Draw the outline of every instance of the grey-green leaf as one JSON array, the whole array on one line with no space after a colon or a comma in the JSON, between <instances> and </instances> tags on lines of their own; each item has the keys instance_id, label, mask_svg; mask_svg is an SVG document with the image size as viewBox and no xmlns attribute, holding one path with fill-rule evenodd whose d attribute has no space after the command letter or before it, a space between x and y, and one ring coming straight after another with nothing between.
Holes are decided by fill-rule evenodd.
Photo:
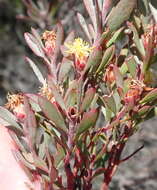
<instances>
[{"instance_id":1,"label":"grey-green leaf","mask_svg":"<svg viewBox=\"0 0 157 190\"><path fill-rule=\"evenodd\" d=\"M112 46L108 48L107 49L104 54L101 62L96 72L97 73L99 73L102 69L103 71L104 67L108 65L112 59L114 55L115 51L115 46Z\"/></svg>"},{"instance_id":2,"label":"grey-green leaf","mask_svg":"<svg viewBox=\"0 0 157 190\"><path fill-rule=\"evenodd\" d=\"M81 134L86 131L90 128L94 127L94 125L95 125L99 114L99 110L97 109L93 109L88 112L84 114L84 116L79 125L78 128L76 135L77 138L80 134Z\"/></svg>"},{"instance_id":3,"label":"grey-green leaf","mask_svg":"<svg viewBox=\"0 0 157 190\"><path fill-rule=\"evenodd\" d=\"M31 50L38 56L43 58L44 57L44 53L39 43L33 35L29 33L25 33L24 36L27 43Z\"/></svg>"},{"instance_id":4,"label":"grey-green leaf","mask_svg":"<svg viewBox=\"0 0 157 190\"><path fill-rule=\"evenodd\" d=\"M54 123L56 126L57 127L64 129L62 130L66 129L66 127L64 119L62 115L56 106L57 105L55 105L46 99L40 96L38 96L38 101L41 108L41 109L47 118L54 122Z\"/></svg>"},{"instance_id":5,"label":"grey-green leaf","mask_svg":"<svg viewBox=\"0 0 157 190\"><path fill-rule=\"evenodd\" d=\"M33 70L39 81L43 84L45 83L45 80L42 74L38 68L35 64L30 58L26 57L26 62L27 60L29 64Z\"/></svg>"},{"instance_id":6,"label":"grey-green leaf","mask_svg":"<svg viewBox=\"0 0 157 190\"><path fill-rule=\"evenodd\" d=\"M11 125L13 129L18 130L19 133L20 131L21 135L23 133L22 129L18 123L17 124L16 119L14 115L5 108L1 106L0 107L0 117Z\"/></svg>"},{"instance_id":7,"label":"grey-green leaf","mask_svg":"<svg viewBox=\"0 0 157 190\"><path fill-rule=\"evenodd\" d=\"M136 69L137 65L135 60L133 56L129 57L126 61L126 64L128 68L128 70L133 78L135 78L135 77L137 73Z\"/></svg>"},{"instance_id":8,"label":"grey-green leaf","mask_svg":"<svg viewBox=\"0 0 157 190\"><path fill-rule=\"evenodd\" d=\"M96 89L94 88L89 88L86 92L83 100L81 106L80 111L82 112L86 110L88 108L89 108L92 101L95 95L96 91Z\"/></svg>"},{"instance_id":9,"label":"grey-green leaf","mask_svg":"<svg viewBox=\"0 0 157 190\"><path fill-rule=\"evenodd\" d=\"M150 102L156 100L157 100L157 89L156 88L154 89L145 96L140 102L141 103L145 103Z\"/></svg>"},{"instance_id":10,"label":"grey-green leaf","mask_svg":"<svg viewBox=\"0 0 157 190\"><path fill-rule=\"evenodd\" d=\"M118 29L124 22L128 20L136 4L136 1L138 0L120 0L116 7L113 8L111 12L107 21L107 26L111 29L109 30L114 31Z\"/></svg>"}]
</instances>

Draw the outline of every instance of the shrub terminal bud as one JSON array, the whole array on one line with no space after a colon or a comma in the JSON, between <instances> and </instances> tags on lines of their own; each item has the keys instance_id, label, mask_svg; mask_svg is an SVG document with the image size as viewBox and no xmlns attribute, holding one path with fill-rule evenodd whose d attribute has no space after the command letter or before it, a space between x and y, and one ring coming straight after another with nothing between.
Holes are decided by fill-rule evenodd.
<instances>
[{"instance_id":1,"label":"shrub terminal bud","mask_svg":"<svg viewBox=\"0 0 157 190\"><path fill-rule=\"evenodd\" d=\"M52 56L53 56L56 45L56 35L54 31L53 30L51 31L47 31L49 30L45 31L42 35L42 39L43 39L45 43L45 47L44 50L47 55L51 57Z\"/></svg>"}]
</instances>

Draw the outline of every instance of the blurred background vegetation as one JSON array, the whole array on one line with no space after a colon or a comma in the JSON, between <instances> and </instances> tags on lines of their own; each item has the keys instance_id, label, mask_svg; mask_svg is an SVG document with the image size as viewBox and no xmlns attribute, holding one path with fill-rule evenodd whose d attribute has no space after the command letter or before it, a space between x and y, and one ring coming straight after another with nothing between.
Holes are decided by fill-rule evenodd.
<instances>
[{"instance_id":1,"label":"blurred background vegetation","mask_svg":"<svg viewBox=\"0 0 157 190\"><path fill-rule=\"evenodd\" d=\"M6 95L8 91L13 93L18 91L29 92L33 92L37 90L38 83L31 70L25 62L24 56L28 56L33 57L32 53L29 49L26 44L23 36L24 32L30 31L31 27L33 27L40 30L40 33L46 29L51 29L57 21L61 20L65 27L64 28L67 33L71 28L75 29L78 27L78 23L76 23L74 16L78 10L81 11L83 10L82 2L79 0L70 0L66 1L62 0L33 0L38 9L36 12L32 9L27 10L30 5L29 0L0 0L0 105L4 104Z\"/></svg>"}]
</instances>

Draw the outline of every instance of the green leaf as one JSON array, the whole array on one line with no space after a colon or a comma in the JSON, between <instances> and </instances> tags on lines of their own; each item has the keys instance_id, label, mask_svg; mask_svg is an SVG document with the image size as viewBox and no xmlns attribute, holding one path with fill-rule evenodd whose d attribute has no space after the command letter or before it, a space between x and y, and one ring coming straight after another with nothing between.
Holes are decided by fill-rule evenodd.
<instances>
[{"instance_id":1,"label":"green leaf","mask_svg":"<svg viewBox=\"0 0 157 190\"><path fill-rule=\"evenodd\" d=\"M73 81L69 84L69 88L68 88L66 93L64 99L65 102L67 107L74 106L77 102L77 93L78 81L75 80Z\"/></svg>"},{"instance_id":2,"label":"green leaf","mask_svg":"<svg viewBox=\"0 0 157 190\"><path fill-rule=\"evenodd\" d=\"M18 148L19 150L23 152L27 152L28 150L26 147L26 145L25 147L23 142L22 142L20 137L15 134L16 133L10 130L9 131L8 130L9 134Z\"/></svg>"},{"instance_id":3,"label":"green leaf","mask_svg":"<svg viewBox=\"0 0 157 190\"><path fill-rule=\"evenodd\" d=\"M151 110L152 106L146 106L148 105L144 106L140 109L138 111L138 116L140 117L146 114ZM136 116L135 115L135 117L136 117Z\"/></svg>"},{"instance_id":4,"label":"green leaf","mask_svg":"<svg viewBox=\"0 0 157 190\"><path fill-rule=\"evenodd\" d=\"M33 165L38 168L48 173L48 167L45 161L35 155L32 157L34 158L34 162Z\"/></svg>"},{"instance_id":5,"label":"green leaf","mask_svg":"<svg viewBox=\"0 0 157 190\"><path fill-rule=\"evenodd\" d=\"M136 46L138 50L142 56L145 56L145 50L141 40L140 39L137 31L135 27L132 23L129 22L127 23L129 27L133 33L133 39Z\"/></svg>"},{"instance_id":6,"label":"green leaf","mask_svg":"<svg viewBox=\"0 0 157 190\"><path fill-rule=\"evenodd\" d=\"M137 67L136 69L137 65L136 62L133 56L132 56L127 59L126 60L126 64L128 68L128 70L133 78L135 78L137 73L137 69L136 71Z\"/></svg>"},{"instance_id":7,"label":"green leaf","mask_svg":"<svg viewBox=\"0 0 157 190\"><path fill-rule=\"evenodd\" d=\"M86 65L84 71L84 73L89 69L92 67L96 67L101 61L102 57L102 51L99 47L95 47L91 53L89 57Z\"/></svg>"},{"instance_id":8,"label":"green leaf","mask_svg":"<svg viewBox=\"0 0 157 190\"><path fill-rule=\"evenodd\" d=\"M112 116L112 112L105 103L105 107L102 107L102 112L105 118L105 121L110 121Z\"/></svg>"},{"instance_id":9,"label":"green leaf","mask_svg":"<svg viewBox=\"0 0 157 190\"><path fill-rule=\"evenodd\" d=\"M27 94L29 93L25 94L24 95L29 98L29 102L31 105L32 109L36 112L40 112L41 110L40 106L38 104L38 96L35 94Z\"/></svg>"},{"instance_id":10,"label":"green leaf","mask_svg":"<svg viewBox=\"0 0 157 190\"><path fill-rule=\"evenodd\" d=\"M33 70L35 74L40 82L40 83L44 84L45 82L45 80L42 74L38 68L35 64L30 58L26 57L26 60L29 64Z\"/></svg>"},{"instance_id":11,"label":"green leaf","mask_svg":"<svg viewBox=\"0 0 157 190\"><path fill-rule=\"evenodd\" d=\"M41 109L47 118L54 122L54 124L55 124L57 128L62 128L63 130L67 128L66 127L63 116L62 115L58 109L57 106L52 103L46 99L40 96L38 96L38 101L41 108Z\"/></svg>"},{"instance_id":12,"label":"green leaf","mask_svg":"<svg viewBox=\"0 0 157 190\"><path fill-rule=\"evenodd\" d=\"M32 170L36 170L36 169L33 163L31 163L24 158L22 154L18 151L13 151L13 154L15 158L18 162L21 162L19 163L25 166L25 167L31 169Z\"/></svg>"},{"instance_id":13,"label":"green leaf","mask_svg":"<svg viewBox=\"0 0 157 190\"><path fill-rule=\"evenodd\" d=\"M83 118L80 123L77 130L76 137L77 137L81 134L85 132L90 128L94 127L96 123L99 113L99 110L97 109L93 109L88 112L84 114Z\"/></svg>"},{"instance_id":14,"label":"green leaf","mask_svg":"<svg viewBox=\"0 0 157 190\"><path fill-rule=\"evenodd\" d=\"M23 131L21 127L16 121L16 117L10 112L5 108L1 106L0 107L0 117L5 121L11 125L11 126L11 129L16 130L19 132L21 133L19 134L23 134ZM9 127L10 128L9 126L6 127Z\"/></svg>"},{"instance_id":15,"label":"green leaf","mask_svg":"<svg viewBox=\"0 0 157 190\"><path fill-rule=\"evenodd\" d=\"M154 89L145 96L140 102L140 104L147 103L147 102L151 102L157 99L157 88Z\"/></svg>"},{"instance_id":16,"label":"green leaf","mask_svg":"<svg viewBox=\"0 0 157 190\"><path fill-rule=\"evenodd\" d=\"M25 33L24 36L27 43L31 50L38 56L44 58L44 53L40 45L36 39L33 35L29 33Z\"/></svg>"},{"instance_id":17,"label":"green leaf","mask_svg":"<svg viewBox=\"0 0 157 190\"><path fill-rule=\"evenodd\" d=\"M108 47L115 43L120 35L124 28L123 26L122 28L121 28L117 31L115 32L111 39L107 42L106 47Z\"/></svg>"},{"instance_id":18,"label":"green leaf","mask_svg":"<svg viewBox=\"0 0 157 190\"><path fill-rule=\"evenodd\" d=\"M107 21L107 25L110 29L112 31L116 31L124 22L128 20L136 4L136 1L138 0L129 0L131 1L125 0L120 0L116 7L113 8L109 16Z\"/></svg>"},{"instance_id":19,"label":"green leaf","mask_svg":"<svg viewBox=\"0 0 157 190\"><path fill-rule=\"evenodd\" d=\"M66 104L67 108L71 107L75 105L76 105L77 101L77 90L75 89L71 89L68 94L68 95L65 100L66 102Z\"/></svg>"},{"instance_id":20,"label":"green leaf","mask_svg":"<svg viewBox=\"0 0 157 190\"><path fill-rule=\"evenodd\" d=\"M103 98L103 100L108 107L112 112L116 114L117 109L116 108L116 103L114 99L113 95L107 96L105 95Z\"/></svg>"},{"instance_id":21,"label":"green leaf","mask_svg":"<svg viewBox=\"0 0 157 190\"><path fill-rule=\"evenodd\" d=\"M96 91L96 89L94 88L89 88L86 92L83 100L81 106L80 111L82 112L89 108L92 101L95 95Z\"/></svg>"},{"instance_id":22,"label":"green leaf","mask_svg":"<svg viewBox=\"0 0 157 190\"><path fill-rule=\"evenodd\" d=\"M124 62L119 69L121 70L119 71L123 74L121 75L125 75L127 73L128 69L127 64Z\"/></svg>"},{"instance_id":23,"label":"green leaf","mask_svg":"<svg viewBox=\"0 0 157 190\"><path fill-rule=\"evenodd\" d=\"M115 46L110 46L112 47L107 48L104 54L101 62L96 72L96 74L103 70L105 66L107 66L109 64L113 57L115 53Z\"/></svg>"},{"instance_id":24,"label":"green leaf","mask_svg":"<svg viewBox=\"0 0 157 190\"><path fill-rule=\"evenodd\" d=\"M63 81L70 71L72 67L73 62L70 60L64 57L61 63L59 71L58 78L60 82L64 82Z\"/></svg>"}]
</instances>

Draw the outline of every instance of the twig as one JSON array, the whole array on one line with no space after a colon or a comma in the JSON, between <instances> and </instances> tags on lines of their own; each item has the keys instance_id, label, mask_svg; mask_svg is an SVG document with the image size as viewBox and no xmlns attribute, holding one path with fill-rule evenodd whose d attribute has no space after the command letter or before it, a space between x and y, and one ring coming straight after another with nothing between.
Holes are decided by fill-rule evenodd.
<instances>
[{"instance_id":1,"label":"twig","mask_svg":"<svg viewBox=\"0 0 157 190\"><path fill-rule=\"evenodd\" d=\"M144 145L143 145L140 147L130 155L123 159L118 162L121 163L129 159L133 156L143 148L144 148Z\"/></svg>"}]
</instances>

